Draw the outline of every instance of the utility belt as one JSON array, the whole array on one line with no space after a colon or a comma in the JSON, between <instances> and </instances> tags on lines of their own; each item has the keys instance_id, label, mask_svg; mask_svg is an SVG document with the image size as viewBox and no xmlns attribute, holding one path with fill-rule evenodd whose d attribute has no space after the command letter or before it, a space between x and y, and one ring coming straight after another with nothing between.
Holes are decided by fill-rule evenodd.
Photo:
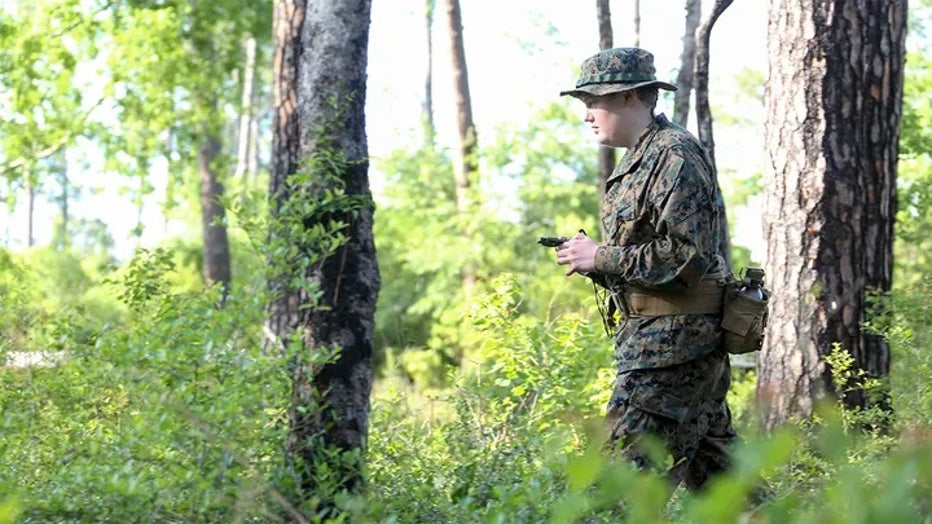
<instances>
[{"instance_id":1,"label":"utility belt","mask_svg":"<svg viewBox=\"0 0 932 524\"><path fill-rule=\"evenodd\" d=\"M719 314L723 312L725 291L723 275L716 274L705 276L696 286L684 289L670 290L649 289L630 285L617 288L611 292L609 309L620 312L627 318L672 315L699 314Z\"/></svg>"},{"instance_id":2,"label":"utility belt","mask_svg":"<svg viewBox=\"0 0 932 524\"><path fill-rule=\"evenodd\" d=\"M723 301L725 288L716 280L702 280L697 286L683 290L669 291L628 286L623 293L613 293L613 299L620 298L622 303L615 305L629 317L638 317L695 314L720 314L723 309Z\"/></svg>"},{"instance_id":3,"label":"utility belt","mask_svg":"<svg viewBox=\"0 0 932 524\"><path fill-rule=\"evenodd\" d=\"M706 275L696 287L673 291L668 291L628 286L615 288L610 294L607 315L603 314L607 332L615 328L614 313L618 311L628 318L694 314L721 314L724 337L724 347L728 353L737 354L752 352L761 349L768 318L769 289L761 289L763 298L754 298L742 292L745 282L730 275Z\"/></svg>"}]
</instances>

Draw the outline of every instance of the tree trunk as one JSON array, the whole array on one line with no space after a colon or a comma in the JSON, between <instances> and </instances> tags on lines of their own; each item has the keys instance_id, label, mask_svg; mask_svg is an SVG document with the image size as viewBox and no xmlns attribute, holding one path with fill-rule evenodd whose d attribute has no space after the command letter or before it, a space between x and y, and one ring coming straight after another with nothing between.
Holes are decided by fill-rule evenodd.
<instances>
[{"instance_id":1,"label":"tree trunk","mask_svg":"<svg viewBox=\"0 0 932 524\"><path fill-rule=\"evenodd\" d=\"M457 115L459 142L454 163L455 195L458 213L463 223L463 235L468 241L472 236L471 228L467 224L470 207L470 188L478 170L477 149L477 137L472 113L461 16L459 0L447 0L447 15L451 40L451 49L452 69L454 80L454 93ZM464 293L469 296L475 284L475 269L468 260L463 268L463 285Z\"/></svg>"},{"instance_id":2,"label":"tree trunk","mask_svg":"<svg viewBox=\"0 0 932 524\"><path fill-rule=\"evenodd\" d=\"M633 43L634 47L640 47L640 29L641 25L640 8L640 0L633 0L634 5L633 7L634 11L633 20Z\"/></svg>"},{"instance_id":3,"label":"tree trunk","mask_svg":"<svg viewBox=\"0 0 932 524\"><path fill-rule=\"evenodd\" d=\"M287 460L300 477L301 497L319 496L328 504L334 503L327 486L354 490L362 479L361 465L354 457L333 451L352 453L362 450L367 437L371 380L375 304L380 284L372 234L373 208L368 179L368 151L365 132L366 69L370 6L369 0L278 0L275 12L275 122L273 170L271 185L273 227L270 236L273 254L277 246L297 249L281 273L269 283L276 296L270 307L269 330L288 353L293 381L286 448ZM348 196L333 206L326 196L342 193ZM321 242L304 242L322 230L327 232ZM296 238L292 227L305 227ZM333 349L337 355L324 358Z\"/></svg>"},{"instance_id":4,"label":"tree trunk","mask_svg":"<svg viewBox=\"0 0 932 524\"><path fill-rule=\"evenodd\" d=\"M720 16L731 4L733 0L716 0L709 17L702 23L696 35L696 60L694 77L695 83L697 123L698 127L698 138L708 153L714 169L716 167L715 160L712 116L710 110L708 98L708 75L710 56L710 35L715 23Z\"/></svg>"},{"instance_id":5,"label":"tree trunk","mask_svg":"<svg viewBox=\"0 0 932 524\"><path fill-rule=\"evenodd\" d=\"M768 39L770 67L766 101L767 114L766 141L769 157L765 177L765 236L768 248L766 268L774 295L765 345L761 353L757 393L769 428L792 418L810 416L816 402L834 390L823 358L839 343L871 377L889 373L889 350L885 340L860 330L868 309L868 292L890 290L892 275L892 250L898 144L900 126L906 14L906 0L866 0L859 3L835 0L816 4L779 2L771 8ZM859 390L843 396L847 406L865 406L866 400Z\"/></svg>"},{"instance_id":6,"label":"tree trunk","mask_svg":"<svg viewBox=\"0 0 932 524\"><path fill-rule=\"evenodd\" d=\"M241 100L241 110L239 122L237 153L237 161L233 177L239 181L247 172L250 162L250 156L253 150L252 142L254 138L252 133L254 117L253 103L253 92L255 80L256 40L250 36L245 43L245 63L243 67L243 88Z\"/></svg>"},{"instance_id":7,"label":"tree trunk","mask_svg":"<svg viewBox=\"0 0 932 524\"><path fill-rule=\"evenodd\" d=\"M610 4L609 0L596 0L598 29L599 29L599 50L609 49L613 47L613 29L611 21ZM599 184L600 202L605 193L606 182L615 168L616 161L616 157L614 148L603 146L599 146L598 158L599 172Z\"/></svg>"},{"instance_id":8,"label":"tree trunk","mask_svg":"<svg viewBox=\"0 0 932 524\"><path fill-rule=\"evenodd\" d=\"M34 234L35 228L34 223L36 194L35 185L32 180L29 167L28 166L24 168L24 179L26 187L27 195L27 247L32 248L35 244L35 239Z\"/></svg>"},{"instance_id":9,"label":"tree trunk","mask_svg":"<svg viewBox=\"0 0 932 524\"><path fill-rule=\"evenodd\" d=\"M211 136L202 139L202 143L198 150L198 167L201 186L201 205L204 265L203 269L205 281L209 284L219 283L222 287L222 295L225 299L231 283L231 268L229 244L225 220L225 210L221 203L224 189L218 178L214 163L221 150L221 145L218 138Z\"/></svg>"},{"instance_id":10,"label":"tree trunk","mask_svg":"<svg viewBox=\"0 0 932 524\"><path fill-rule=\"evenodd\" d=\"M58 161L54 164L54 168L58 173L59 183L61 187L59 202L61 221L58 234L59 239L57 248L63 250L68 248L71 244L69 234L70 211L69 207L70 201L70 182L68 178L67 167L67 161L65 157L65 151L63 150L53 157Z\"/></svg>"},{"instance_id":11,"label":"tree trunk","mask_svg":"<svg viewBox=\"0 0 932 524\"><path fill-rule=\"evenodd\" d=\"M682 39L683 47L680 67L676 81L677 90L674 95L674 110L673 121L684 128L688 125L688 121L690 106L690 98L693 88L695 73L696 51L696 33L700 22L702 4L701 0L687 0L685 9L686 11L684 35Z\"/></svg>"},{"instance_id":12,"label":"tree trunk","mask_svg":"<svg viewBox=\"0 0 932 524\"><path fill-rule=\"evenodd\" d=\"M708 74L710 58L710 36L714 25L720 16L731 4L733 0L716 0L709 17L702 23L696 34L696 58L694 78L695 82L696 110L699 140L706 150L713 168L713 174L717 177L717 168L715 160L712 117L708 99ZM723 235L720 250L726 257L729 267L731 263L730 247L731 243L728 235ZM727 209L723 208L727 215Z\"/></svg>"},{"instance_id":13,"label":"tree trunk","mask_svg":"<svg viewBox=\"0 0 932 524\"><path fill-rule=\"evenodd\" d=\"M425 142L428 147L432 148L434 144L436 133L433 114L433 70L432 66L433 60L433 48L432 29L436 0L426 0L425 24L426 28L427 58L427 65L425 79L425 96L422 109L423 115L422 117L425 129Z\"/></svg>"}]
</instances>

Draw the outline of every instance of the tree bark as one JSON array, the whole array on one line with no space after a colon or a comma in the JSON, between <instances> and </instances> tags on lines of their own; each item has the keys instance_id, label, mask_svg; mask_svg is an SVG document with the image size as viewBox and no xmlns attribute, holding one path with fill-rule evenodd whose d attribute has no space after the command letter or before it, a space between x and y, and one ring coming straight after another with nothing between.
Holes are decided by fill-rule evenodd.
<instances>
[{"instance_id":1,"label":"tree bark","mask_svg":"<svg viewBox=\"0 0 932 524\"><path fill-rule=\"evenodd\" d=\"M34 224L36 192L34 183L31 178L30 168L28 166L24 168L24 178L27 194L27 247L32 248L35 244L34 232L35 228Z\"/></svg>"},{"instance_id":2,"label":"tree bark","mask_svg":"<svg viewBox=\"0 0 932 524\"><path fill-rule=\"evenodd\" d=\"M460 4L459 0L447 0L447 16L450 34L452 69L454 80L454 95L456 108L459 140L454 163L455 196L458 214L463 222L463 235L468 241L472 236L471 229L467 224L470 207L470 188L478 170L477 147L477 136L472 114L467 65L465 53ZM475 269L468 260L463 270L463 285L464 293L469 296L475 284Z\"/></svg>"},{"instance_id":3,"label":"tree bark","mask_svg":"<svg viewBox=\"0 0 932 524\"><path fill-rule=\"evenodd\" d=\"M708 99L708 74L710 58L710 35L715 23L721 15L731 4L733 0L716 0L709 17L702 23L696 34L696 59L694 76L695 84L696 112L698 129L698 138L708 154L713 170L713 174L717 177L717 168L715 160L712 117ZM730 268L731 262L731 243L728 235L723 235L720 250L725 256ZM723 208L727 215L727 209Z\"/></svg>"},{"instance_id":4,"label":"tree bark","mask_svg":"<svg viewBox=\"0 0 932 524\"><path fill-rule=\"evenodd\" d=\"M253 143L254 137L252 133L254 117L253 100L253 93L255 80L256 58L256 47L257 43L255 38L249 36L244 43L245 51L245 62L243 66L243 75L242 92L237 145L237 161L234 173L234 179L241 179L248 171L251 160L251 154L254 150Z\"/></svg>"},{"instance_id":5,"label":"tree bark","mask_svg":"<svg viewBox=\"0 0 932 524\"><path fill-rule=\"evenodd\" d=\"M599 31L599 50L609 49L613 47L613 29L611 21L610 3L609 0L596 0L598 29ZM599 145L598 154L599 176L599 186L600 202L605 193L606 182L615 168L616 162L616 157L614 148Z\"/></svg>"},{"instance_id":6,"label":"tree bark","mask_svg":"<svg viewBox=\"0 0 932 524\"><path fill-rule=\"evenodd\" d=\"M205 281L209 284L219 283L222 287L222 296L224 300L229 291L231 282L231 268L229 242L225 222L225 210L221 203L224 189L218 177L214 164L221 150L221 145L218 137L206 136L198 150L198 166L201 188L201 205L204 265L203 269Z\"/></svg>"},{"instance_id":7,"label":"tree bark","mask_svg":"<svg viewBox=\"0 0 932 524\"><path fill-rule=\"evenodd\" d=\"M774 296L766 340L760 356L757 393L769 428L790 419L808 416L825 394L840 393L848 406L866 406L863 392L834 392L824 357L837 344L853 356L859 368L876 377L889 373L889 348L882 338L863 332L871 291L887 292L891 287L893 230L896 195L896 173L901 111L907 2L903 0L869 0L858 2L836 0L817 3L775 2L771 9L768 33L770 67L766 98L766 145L769 156L765 174L765 237L768 247L766 268Z\"/></svg>"},{"instance_id":8,"label":"tree bark","mask_svg":"<svg viewBox=\"0 0 932 524\"><path fill-rule=\"evenodd\" d=\"M425 11L425 20L427 51L427 65L425 77L425 96L422 109L425 132L425 144L432 148L434 144L436 133L433 112L433 45L432 30L436 0L426 0Z\"/></svg>"},{"instance_id":9,"label":"tree bark","mask_svg":"<svg viewBox=\"0 0 932 524\"><path fill-rule=\"evenodd\" d=\"M287 224L303 225L302 237L330 227L329 241L342 237L335 249L301 243L294 264L269 284L276 296L270 307L269 330L290 356L292 388L286 458L300 478L304 496L332 497L320 481L322 474L336 475L337 488L356 489L362 479L361 464L350 455L334 457L333 451L354 452L363 450L368 430L375 305L380 283L372 234L373 208L368 179L368 151L365 130L365 112L367 49L371 5L369 0L278 0L275 10L275 122L273 170L271 188L273 222L295 219ZM358 207L330 206L322 198L337 187L352 200L364 203ZM299 241L290 229L273 229L270 241L284 247ZM324 362L318 356L336 349L336 356ZM310 178L295 177L301 171L310 172Z\"/></svg>"},{"instance_id":10,"label":"tree bark","mask_svg":"<svg viewBox=\"0 0 932 524\"><path fill-rule=\"evenodd\" d=\"M635 47L640 47L640 29L641 25L640 6L640 0L633 0L634 5L633 7L634 11L633 22L633 42Z\"/></svg>"},{"instance_id":11,"label":"tree bark","mask_svg":"<svg viewBox=\"0 0 932 524\"><path fill-rule=\"evenodd\" d=\"M709 17L703 22L696 33L695 84L698 137L700 141L705 148L712 162L713 169L716 165L715 158L712 117L708 99L708 75L710 56L710 36L714 25L720 16L731 4L733 0L716 0Z\"/></svg>"},{"instance_id":12,"label":"tree bark","mask_svg":"<svg viewBox=\"0 0 932 524\"><path fill-rule=\"evenodd\" d=\"M696 34L701 18L701 0L687 0L686 4L685 31L682 39L683 47L681 55L681 62L676 81L677 90L674 95L674 110L673 121L681 126L686 127L688 123L690 104L690 98L692 93L695 74L696 52Z\"/></svg>"},{"instance_id":13,"label":"tree bark","mask_svg":"<svg viewBox=\"0 0 932 524\"><path fill-rule=\"evenodd\" d=\"M67 160L65 157L65 151L61 150L55 157L54 169L58 173L59 183L61 190L59 204L61 220L58 233L59 241L58 249L67 249L71 244L69 233L70 211L69 207L70 201L70 181L68 177L67 166Z\"/></svg>"}]
</instances>

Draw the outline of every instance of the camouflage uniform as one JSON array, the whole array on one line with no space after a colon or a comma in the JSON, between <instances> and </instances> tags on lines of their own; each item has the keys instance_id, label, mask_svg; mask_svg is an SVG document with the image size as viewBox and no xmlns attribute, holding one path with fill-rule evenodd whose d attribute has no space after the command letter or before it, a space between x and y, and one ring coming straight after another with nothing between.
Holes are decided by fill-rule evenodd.
<instances>
[{"instance_id":1,"label":"camouflage uniform","mask_svg":"<svg viewBox=\"0 0 932 524\"><path fill-rule=\"evenodd\" d=\"M655 117L608 179L601 214L607 242L597 250L593 278L621 298L631 287L677 293L696 287L704 278L729 272L722 250L727 236L723 201L713 169L705 151L691 134L660 115ZM683 482L690 490L700 489L711 474L728 468L728 448L736 437L725 398L730 382L729 360L721 345L720 314L683 314L652 316L623 315L614 340L618 374L607 412L611 425L611 441L639 466L648 467L647 456L638 444L646 434L663 441L674 458L668 474L673 485ZM654 84L669 90L675 86L655 81L652 55L637 48L606 50L586 61L576 90L563 92L581 98L632 88L616 79L630 78L636 86Z\"/></svg>"}]
</instances>

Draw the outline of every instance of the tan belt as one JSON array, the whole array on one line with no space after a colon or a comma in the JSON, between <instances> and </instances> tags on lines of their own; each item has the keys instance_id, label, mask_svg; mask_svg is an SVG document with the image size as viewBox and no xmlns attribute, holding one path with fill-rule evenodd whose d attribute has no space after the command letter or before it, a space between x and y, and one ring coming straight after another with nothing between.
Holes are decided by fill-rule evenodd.
<instances>
[{"instance_id":1,"label":"tan belt","mask_svg":"<svg viewBox=\"0 0 932 524\"><path fill-rule=\"evenodd\" d=\"M714 280L703 280L693 288L670 291L632 287L628 287L625 297L626 312L628 316L653 316L695 314L717 314L722 312L724 292L724 287Z\"/></svg>"}]
</instances>

